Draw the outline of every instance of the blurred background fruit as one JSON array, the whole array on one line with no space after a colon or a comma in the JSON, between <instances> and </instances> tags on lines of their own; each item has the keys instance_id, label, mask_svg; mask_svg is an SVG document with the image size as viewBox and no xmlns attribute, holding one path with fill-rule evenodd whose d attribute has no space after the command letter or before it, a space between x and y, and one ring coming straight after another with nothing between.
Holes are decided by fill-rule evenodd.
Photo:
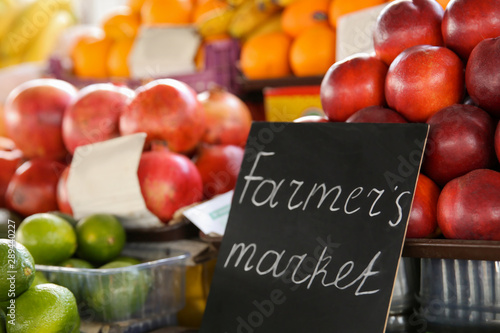
<instances>
[{"instance_id":1,"label":"blurred background fruit","mask_svg":"<svg viewBox=\"0 0 500 333\"><path fill-rule=\"evenodd\" d=\"M291 40L289 36L282 32L274 32L265 34L259 35L249 40L242 46L240 63L243 74L250 79L258 79L284 77L290 75L291 71L289 63L289 52L291 44Z\"/></svg>"},{"instance_id":2,"label":"blurred background fruit","mask_svg":"<svg viewBox=\"0 0 500 333\"><path fill-rule=\"evenodd\" d=\"M329 68L335 61L336 35L334 31L327 26L313 26L300 33L292 43L290 51L290 64L293 74L299 77L321 75L326 73Z\"/></svg>"},{"instance_id":3,"label":"blurred background fruit","mask_svg":"<svg viewBox=\"0 0 500 333\"><path fill-rule=\"evenodd\" d=\"M296 0L285 8L281 17L282 28L290 37L294 38L309 28L316 26L328 27L328 8L331 1L329 0Z\"/></svg>"},{"instance_id":4,"label":"blurred background fruit","mask_svg":"<svg viewBox=\"0 0 500 333\"><path fill-rule=\"evenodd\" d=\"M141 10L141 22L146 25L169 24L188 24L192 22L193 16L193 2L190 0L146 0L143 4Z\"/></svg>"}]
</instances>

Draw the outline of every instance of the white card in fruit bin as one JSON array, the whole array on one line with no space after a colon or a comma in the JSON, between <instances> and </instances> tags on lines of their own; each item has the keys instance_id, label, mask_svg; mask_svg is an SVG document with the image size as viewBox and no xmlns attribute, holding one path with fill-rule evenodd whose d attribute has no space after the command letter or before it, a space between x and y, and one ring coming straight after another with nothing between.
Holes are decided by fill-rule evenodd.
<instances>
[{"instance_id":1,"label":"white card in fruit bin","mask_svg":"<svg viewBox=\"0 0 500 333\"><path fill-rule=\"evenodd\" d=\"M132 78L141 79L164 77L175 75L191 74L197 71L194 59L197 51L201 42L201 38L194 26L151 26L149 27L141 27L139 34L135 41L129 57L129 67Z\"/></svg>"},{"instance_id":2,"label":"white card in fruit bin","mask_svg":"<svg viewBox=\"0 0 500 333\"><path fill-rule=\"evenodd\" d=\"M374 51L373 42L373 33L376 21L380 13L387 4L382 4L382 5L371 7L351 13L339 17L337 24L336 34L336 61L340 61L356 53L369 53Z\"/></svg>"},{"instance_id":3,"label":"white card in fruit bin","mask_svg":"<svg viewBox=\"0 0 500 333\"><path fill-rule=\"evenodd\" d=\"M229 191L203 203L195 206L183 212L183 215L200 229L206 235L214 234L223 236L228 219L233 193L233 191Z\"/></svg>"},{"instance_id":4,"label":"white card in fruit bin","mask_svg":"<svg viewBox=\"0 0 500 333\"><path fill-rule=\"evenodd\" d=\"M154 227L163 225L158 218L147 209L141 193L137 171L146 136L145 132L131 135L124 136L102 142L81 146L75 150L67 181L68 199L76 219L95 213L107 213L116 215L127 229Z\"/></svg>"}]
</instances>

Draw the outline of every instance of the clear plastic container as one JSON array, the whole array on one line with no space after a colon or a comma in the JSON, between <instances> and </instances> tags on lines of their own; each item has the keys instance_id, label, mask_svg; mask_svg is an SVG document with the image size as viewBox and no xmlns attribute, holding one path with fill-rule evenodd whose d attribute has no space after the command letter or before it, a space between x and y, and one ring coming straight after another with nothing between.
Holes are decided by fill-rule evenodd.
<instances>
[{"instance_id":1,"label":"clear plastic container","mask_svg":"<svg viewBox=\"0 0 500 333\"><path fill-rule=\"evenodd\" d=\"M145 262L136 265L118 268L104 269L89 269L36 265L36 270L43 273L49 282L65 286L73 292L76 297L81 318L83 323L111 323L123 328L112 332L144 332L156 327L174 325L177 312L183 308L185 303L185 284L186 260L190 257L188 253L173 250L153 251L147 249L127 246L122 255L133 257Z\"/></svg>"},{"instance_id":2,"label":"clear plastic container","mask_svg":"<svg viewBox=\"0 0 500 333\"><path fill-rule=\"evenodd\" d=\"M421 285L419 298L420 306L419 312L422 319L421 323L426 325L427 332L500 332L500 261L492 261L444 259L431 259L423 258L421 262Z\"/></svg>"}]
</instances>

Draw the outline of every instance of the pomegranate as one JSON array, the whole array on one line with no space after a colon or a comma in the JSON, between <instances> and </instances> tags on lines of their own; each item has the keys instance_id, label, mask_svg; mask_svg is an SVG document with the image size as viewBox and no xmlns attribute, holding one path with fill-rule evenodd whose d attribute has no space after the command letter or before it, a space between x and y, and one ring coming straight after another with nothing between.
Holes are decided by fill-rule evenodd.
<instances>
[{"instance_id":1,"label":"pomegranate","mask_svg":"<svg viewBox=\"0 0 500 333\"><path fill-rule=\"evenodd\" d=\"M57 184L56 198L59 211L66 214L73 215L72 207L70 205L68 197L67 182L70 166L67 166L62 172Z\"/></svg>"},{"instance_id":2,"label":"pomegranate","mask_svg":"<svg viewBox=\"0 0 500 333\"><path fill-rule=\"evenodd\" d=\"M121 135L143 132L147 133L147 145L156 140L166 141L170 150L174 152L185 153L189 152L195 148L199 142L205 129L205 114L203 106L197 99L195 91L184 83L173 79L159 79L151 82L137 89L135 97L121 116L119 126Z\"/></svg>"},{"instance_id":3,"label":"pomegranate","mask_svg":"<svg viewBox=\"0 0 500 333\"><path fill-rule=\"evenodd\" d=\"M10 92L6 102L4 111L5 123L8 135L27 158L33 158L42 157L50 159L62 159L67 153L63 143L61 125L64 112L67 106L74 98L77 92L74 86L62 80L50 79L37 79L23 83Z\"/></svg>"},{"instance_id":4,"label":"pomegranate","mask_svg":"<svg viewBox=\"0 0 500 333\"><path fill-rule=\"evenodd\" d=\"M218 87L198 94L198 99L205 108L206 122L206 128L201 141L211 144L216 144L244 146L246 142L250 129L252 121L252 117L249 109L243 101L236 96Z\"/></svg>"},{"instance_id":5,"label":"pomegranate","mask_svg":"<svg viewBox=\"0 0 500 333\"><path fill-rule=\"evenodd\" d=\"M39 158L28 161L22 164L15 172L8 185L6 193L6 200L8 207L14 210L22 215L27 216L37 213L46 212L57 210L56 189L59 178L65 166L59 162L52 160Z\"/></svg>"},{"instance_id":6,"label":"pomegranate","mask_svg":"<svg viewBox=\"0 0 500 333\"><path fill-rule=\"evenodd\" d=\"M130 102L134 95L133 91L125 87L120 87L107 83L102 84L93 84L86 87L79 92L74 102L69 105L63 117L62 130L64 143L68 151L72 154L78 146L99 142L114 138L119 136L119 118L122 113Z\"/></svg>"},{"instance_id":7,"label":"pomegranate","mask_svg":"<svg viewBox=\"0 0 500 333\"><path fill-rule=\"evenodd\" d=\"M5 195L7 188L9 182L18 167L21 163L22 157L23 157L22 152L18 149L16 149L14 144L11 139L0 137L0 207L6 207Z\"/></svg>"},{"instance_id":8,"label":"pomegranate","mask_svg":"<svg viewBox=\"0 0 500 333\"><path fill-rule=\"evenodd\" d=\"M243 158L244 154L243 148L233 145L203 145L200 149L195 165L200 173L203 184L203 193L205 198L209 199L216 195L230 191L235 187Z\"/></svg>"},{"instance_id":9,"label":"pomegranate","mask_svg":"<svg viewBox=\"0 0 500 333\"><path fill-rule=\"evenodd\" d=\"M154 150L143 153L139 162L138 177L142 195L143 195L147 208L163 222L168 223L172 218L174 213L180 208L202 200L203 186L201 176L193 162L185 156L165 149L154 149Z\"/></svg>"}]
</instances>

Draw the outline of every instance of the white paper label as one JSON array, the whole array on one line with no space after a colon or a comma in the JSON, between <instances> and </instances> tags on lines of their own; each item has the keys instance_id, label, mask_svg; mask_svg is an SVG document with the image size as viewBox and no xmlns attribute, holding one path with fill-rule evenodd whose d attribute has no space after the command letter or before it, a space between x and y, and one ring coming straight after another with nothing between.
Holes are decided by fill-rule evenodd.
<instances>
[{"instance_id":1,"label":"white paper label","mask_svg":"<svg viewBox=\"0 0 500 333\"><path fill-rule=\"evenodd\" d=\"M387 4L383 4L381 5L372 7L344 15L339 18L337 26L336 49L336 61L341 61L350 56L357 53L369 53L374 51L373 42L373 32L378 17L380 13Z\"/></svg>"},{"instance_id":2,"label":"white paper label","mask_svg":"<svg viewBox=\"0 0 500 333\"><path fill-rule=\"evenodd\" d=\"M129 66L132 77L136 79L144 79L196 73L196 66L194 60L195 55L201 42L201 39L194 26L152 26L150 27L141 27L138 36L135 41L129 59Z\"/></svg>"},{"instance_id":3,"label":"white paper label","mask_svg":"<svg viewBox=\"0 0 500 333\"><path fill-rule=\"evenodd\" d=\"M145 132L124 136L102 142L81 146L76 149L70 168L67 182L68 198L75 218L79 219L88 215L98 213L107 213L116 215L127 229L162 226L160 220L147 209L141 191L137 175L137 171L146 136Z\"/></svg>"},{"instance_id":4,"label":"white paper label","mask_svg":"<svg viewBox=\"0 0 500 333\"><path fill-rule=\"evenodd\" d=\"M228 219L233 194L233 190L225 193L194 207L184 211L183 215L200 229L204 233L208 235L211 234L216 234L223 237Z\"/></svg>"}]
</instances>

